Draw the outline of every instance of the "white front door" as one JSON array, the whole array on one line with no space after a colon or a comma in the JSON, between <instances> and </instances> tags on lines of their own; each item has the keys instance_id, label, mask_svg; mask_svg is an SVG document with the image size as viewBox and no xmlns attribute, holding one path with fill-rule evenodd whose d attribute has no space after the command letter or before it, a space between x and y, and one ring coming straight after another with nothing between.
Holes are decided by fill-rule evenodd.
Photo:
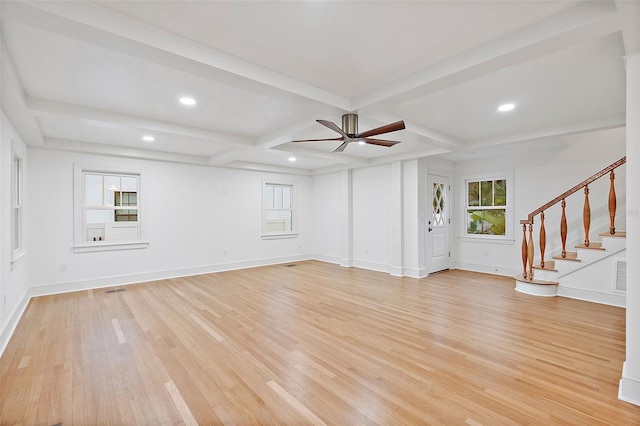
<instances>
[{"instance_id":1,"label":"white front door","mask_svg":"<svg viewBox=\"0 0 640 426\"><path fill-rule=\"evenodd\" d=\"M429 174L427 178L426 211L426 230L425 234L426 238L426 268L428 273L440 271L450 267L450 188L449 178L444 176L431 175Z\"/></svg>"}]
</instances>

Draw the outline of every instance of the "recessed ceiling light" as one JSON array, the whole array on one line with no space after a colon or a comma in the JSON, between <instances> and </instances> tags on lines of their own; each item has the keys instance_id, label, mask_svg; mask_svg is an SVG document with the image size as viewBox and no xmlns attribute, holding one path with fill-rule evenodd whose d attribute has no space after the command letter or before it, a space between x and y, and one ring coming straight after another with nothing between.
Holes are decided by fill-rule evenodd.
<instances>
[{"instance_id":1,"label":"recessed ceiling light","mask_svg":"<svg viewBox=\"0 0 640 426\"><path fill-rule=\"evenodd\" d=\"M154 137L149 135L146 135L142 137L143 140L147 142L152 142L156 139Z\"/></svg>"},{"instance_id":2,"label":"recessed ceiling light","mask_svg":"<svg viewBox=\"0 0 640 426\"><path fill-rule=\"evenodd\" d=\"M188 97L181 97L179 100L180 103L187 106L192 106L196 104L196 100L194 98Z\"/></svg>"},{"instance_id":3,"label":"recessed ceiling light","mask_svg":"<svg viewBox=\"0 0 640 426\"><path fill-rule=\"evenodd\" d=\"M365 142L361 140L359 142L358 140L358 145L365 145Z\"/></svg>"},{"instance_id":4,"label":"recessed ceiling light","mask_svg":"<svg viewBox=\"0 0 640 426\"><path fill-rule=\"evenodd\" d=\"M296 157L291 156L292 157L290 157L287 159L291 162L295 162L296 161Z\"/></svg>"},{"instance_id":5,"label":"recessed ceiling light","mask_svg":"<svg viewBox=\"0 0 640 426\"><path fill-rule=\"evenodd\" d=\"M503 104L498 107L498 111L503 112L507 112L512 110L515 108L515 104L511 103L505 103L507 104Z\"/></svg>"}]
</instances>

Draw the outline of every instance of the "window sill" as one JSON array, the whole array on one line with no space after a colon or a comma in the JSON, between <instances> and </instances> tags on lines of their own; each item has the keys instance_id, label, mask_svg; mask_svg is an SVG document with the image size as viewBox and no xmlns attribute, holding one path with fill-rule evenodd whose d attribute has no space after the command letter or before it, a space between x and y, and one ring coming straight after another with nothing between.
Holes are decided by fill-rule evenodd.
<instances>
[{"instance_id":1,"label":"window sill","mask_svg":"<svg viewBox=\"0 0 640 426\"><path fill-rule=\"evenodd\" d=\"M14 270L17 266L25 257L26 251L22 250L18 250L13 253L11 261L11 267L10 265L11 270Z\"/></svg>"},{"instance_id":2,"label":"window sill","mask_svg":"<svg viewBox=\"0 0 640 426\"><path fill-rule=\"evenodd\" d=\"M509 237L483 236L480 235L476 236L467 236L459 237L460 242L480 243L489 244L495 244L512 245L515 243L515 239Z\"/></svg>"},{"instance_id":3,"label":"window sill","mask_svg":"<svg viewBox=\"0 0 640 426\"><path fill-rule=\"evenodd\" d=\"M124 250L139 249L146 249L150 243L147 241L132 241L130 242L100 242L89 244L82 244L71 246L74 253L92 252L105 251Z\"/></svg>"},{"instance_id":4,"label":"window sill","mask_svg":"<svg viewBox=\"0 0 640 426\"><path fill-rule=\"evenodd\" d=\"M262 234L261 237L264 240L282 239L289 238L297 238L299 234L296 232L290 232L288 233L282 233L266 234Z\"/></svg>"}]
</instances>

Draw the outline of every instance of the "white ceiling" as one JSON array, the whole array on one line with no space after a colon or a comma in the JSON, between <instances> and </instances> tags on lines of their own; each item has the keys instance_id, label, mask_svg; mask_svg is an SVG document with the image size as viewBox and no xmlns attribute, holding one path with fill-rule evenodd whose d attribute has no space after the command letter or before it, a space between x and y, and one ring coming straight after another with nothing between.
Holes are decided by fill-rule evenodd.
<instances>
[{"instance_id":1,"label":"white ceiling","mask_svg":"<svg viewBox=\"0 0 640 426\"><path fill-rule=\"evenodd\" d=\"M544 145L544 137L556 143L565 135L625 125L625 75L623 55L640 49L640 4L636 1L477 1L222 1L22 2L2 1L2 106L29 144L62 149L230 167L314 174L339 169L433 155L465 160L482 148L511 150L525 146L525 140ZM336 133L314 122L324 118L340 125L342 113L358 112L360 132L403 118L408 129L381 136L403 142L391 148L352 144L342 153L331 153L340 142L290 143L295 139L338 137ZM185 108L176 101L186 95L196 98L197 106ZM513 112L499 113L495 108L506 101L517 105ZM154 142L143 142L142 135L154 135Z\"/></svg>"}]
</instances>

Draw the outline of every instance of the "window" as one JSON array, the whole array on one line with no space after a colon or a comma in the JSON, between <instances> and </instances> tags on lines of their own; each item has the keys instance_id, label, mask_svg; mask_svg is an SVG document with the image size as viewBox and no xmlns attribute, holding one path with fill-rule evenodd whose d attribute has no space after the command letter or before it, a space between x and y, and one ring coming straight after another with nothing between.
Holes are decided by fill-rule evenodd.
<instances>
[{"instance_id":1,"label":"window","mask_svg":"<svg viewBox=\"0 0 640 426\"><path fill-rule=\"evenodd\" d=\"M293 194L293 185L265 183L263 197L263 237L274 236L295 236L294 229Z\"/></svg>"},{"instance_id":2,"label":"window","mask_svg":"<svg viewBox=\"0 0 640 426\"><path fill-rule=\"evenodd\" d=\"M466 208L466 236L476 235L491 236L507 236L511 234L509 227L509 202L508 180L505 176L496 178L470 179L465 180Z\"/></svg>"},{"instance_id":3,"label":"window","mask_svg":"<svg viewBox=\"0 0 640 426\"><path fill-rule=\"evenodd\" d=\"M74 198L76 206L74 246L74 251L93 251L98 248L108 250L123 248L142 248L148 244L141 239L140 184L140 173L132 172L95 170L76 167L75 186L75 194Z\"/></svg>"},{"instance_id":4,"label":"window","mask_svg":"<svg viewBox=\"0 0 640 426\"><path fill-rule=\"evenodd\" d=\"M12 261L16 261L24 255L23 246L23 160L14 152L12 157L11 176L11 239Z\"/></svg>"}]
</instances>

